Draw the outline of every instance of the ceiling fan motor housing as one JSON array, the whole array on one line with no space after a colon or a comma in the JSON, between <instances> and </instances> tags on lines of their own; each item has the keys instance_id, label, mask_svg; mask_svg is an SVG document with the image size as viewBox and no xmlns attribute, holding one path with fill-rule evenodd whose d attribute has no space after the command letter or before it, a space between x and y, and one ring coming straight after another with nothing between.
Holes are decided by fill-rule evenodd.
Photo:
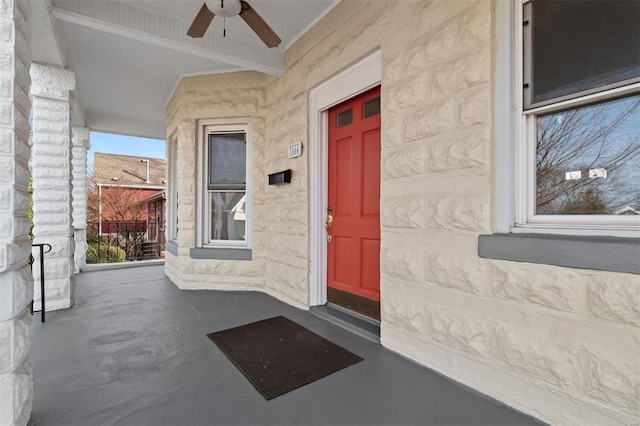
<instances>
[{"instance_id":1,"label":"ceiling fan motor housing","mask_svg":"<svg viewBox=\"0 0 640 426\"><path fill-rule=\"evenodd\" d=\"M226 18L234 17L239 15L241 11L241 5L240 0L206 0L206 6L216 15Z\"/></svg>"}]
</instances>

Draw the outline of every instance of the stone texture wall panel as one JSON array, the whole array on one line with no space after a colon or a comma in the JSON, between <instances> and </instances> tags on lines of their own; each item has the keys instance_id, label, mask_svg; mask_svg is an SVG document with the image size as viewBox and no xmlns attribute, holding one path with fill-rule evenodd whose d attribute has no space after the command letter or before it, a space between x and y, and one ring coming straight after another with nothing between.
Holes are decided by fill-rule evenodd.
<instances>
[{"instance_id":1,"label":"stone texture wall panel","mask_svg":"<svg viewBox=\"0 0 640 426\"><path fill-rule=\"evenodd\" d=\"M456 230L478 232L489 232L489 200L485 197L434 197L425 201L425 207L428 228L437 228L449 230Z\"/></svg>"},{"instance_id":2,"label":"stone texture wall panel","mask_svg":"<svg viewBox=\"0 0 640 426\"><path fill-rule=\"evenodd\" d=\"M419 39L415 42L411 44L407 51L408 58L405 62L405 70L409 72L420 72L429 71L436 77L431 68L435 62L439 62L446 58L455 57L455 53L459 47L457 36L458 27L455 22L440 27L426 36Z\"/></svg>"},{"instance_id":3,"label":"stone texture wall panel","mask_svg":"<svg viewBox=\"0 0 640 426\"><path fill-rule=\"evenodd\" d=\"M66 145L68 140L66 135L46 133L37 133L32 136L33 139L32 154L46 155L52 157L59 157L68 158L68 153Z\"/></svg>"},{"instance_id":4,"label":"stone texture wall panel","mask_svg":"<svg viewBox=\"0 0 640 426\"><path fill-rule=\"evenodd\" d=\"M28 237L29 228L27 215L29 178L28 161L31 152L27 142L30 128L28 118L31 103L26 92L30 84L29 74L24 68L24 63L30 63L28 16L29 12L29 2L19 2L15 0L0 0L0 85L2 93L0 99L0 167L0 255L0 422L7 425L26 425L29 420L33 395L33 375L28 357L32 339L32 320L28 307L34 284L26 263L32 247Z\"/></svg>"},{"instance_id":5,"label":"stone texture wall panel","mask_svg":"<svg viewBox=\"0 0 640 426\"><path fill-rule=\"evenodd\" d=\"M415 107L423 102L424 99L428 97L428 92L427 90L430 86L430 74L424 74L409 78L406 78L396 85L388 88L388 103L387 107L390 112L396 112Z\"/></svg>"},{"instance_id":6,"label":"stone texture wall panel","mask_svg":"<svg viewBox=\"0 0 640 426\"><path fill-rule=\"evenodd\" d=\"M472 88L480 84L488 82L490 74L490 55L483 51L467 56L460 57L452 61L438 65L434 68L433 93L437 96L448 96L453 95L464 90Z\"/></svg>"},{"instance_id":7,"label":"stone texture wall panel","mask_svg":"<svg viewBox=\"0 0 640 426\"><path fill-rule=\"evenodd\" d=\"M480 1L476 0L464 0L449 2L446 0L435 0L422 3L422 10L419 14L421 20L421 24L427 31L433 29L437 28L452 19L459 18L469 12L467 11Z\"/></svg>"},{"instance_id":8,"label":"stone texture wall panel","mask_svg":"<svg viewBox=\"0 0 640 426\"><path fill-rule=\"evenodd\" d=\"M413 283L420 284L424 282L425 278L425 271L427 267L426 263L428 262L427 255L424 251L414 250L404 250L397 248L383 250L381 254L381 272L392 277L402 279Z\"/></svg>"},{"instance_id":9,"label":"stone texture wall panel","mask_svg":"<svg viewBox=\"0 0 640 426\"><path fill-rule=\"evenodd\" d=\"M382 311L382 321L388 322L394 324L398 324L402 329L415 332L421 335L426 335L428 329L426 316L428 315L425 311L424 306L405 300L397 300L392 297L385 299L385 303L381 305Z\"/></svg>"},{"instance_id":10,"label":"stone texture wall panel","mask_svg":"<svg viewBox=\"0 0 640 426\"><path fill-rule=\"evenodd\" d=\"M583 388L585 393L592 397L609 404L626 408L632 414L640 414L640 363L631 364L613 363L586 350L580 354L585 373L583 377Z\"/></svg>"},{"instance_id":11,"label":"stone texture wall panel","mask_svg":"<svg viewBox=\"0 0 640 426\"><path fill-rule=\"evenodd\" d=\"M459 31L457 39L461 48L469 48L479 46L486 46L491 40L492 35L491 30L491 20L485 18L492 13L492 6L490 2L480 1L466 13L460 17Z\"/></svg>"},{"instance_id":12,"label":"stone texture wall panel","mask_svg":"<svg viewBox=\"0 0 640 426\"><path fill-rule=\"evenodd\" d=\"M458 259L457 263L452 263L449 256L439 255L428 255L424 261L425 269L424 277L428 281L439 285L443 287L452 288L478 294L484 294L487 280L487 271L477 259Z\"/></svg>"},{"instance_id":13,"label":"stone texture wall panel","mask_svg":"<svg viewBox=\"0 0 640 426\"><path fill-rule=\"evenodd\" d=\"M454 123L454 107L453 102L448 101L418 111L407 116L404 122L404 137L406 141L412 141L437 135L452 130Z\"/></svg>"},{"instance_id":14,"label":"stone texture wall panel","mask_svg":"<svg viewBox=\"0 0 640 426\"><path fill-rule=\"evenodd\" d=\"M395 56L388 55L382 71L384 81L391 85L400 82L406 78L407 74L407 52L403 50L404 51L396 52Z\"/></svg>"},{"instance_id":15,"label":"stone texture wall panel","mask_svg":"<svg viewBox=\"0 0 640 426\"><path fill-rule=\"evenodd\" d=\"M441 172L485 167L489 164L488 153L488 136L482 131L478 132L476 131L470 134L464 134L456 137L453 141L445 139L436 143L430 145L430 150L428 166L429 170L435 172Z\"/></svg>"},{"instance_id":16,"label":"stone texture wall panel","mask_svg":"<svg viewBox=\"0 0 640 426\"><path fill-rule=\"evenodd\" d=\"M15 217L7 215L0 215L0 240L10 240L24 235L28 233L31 227L31 223L27 217Z\"/></svg>"},{"instance_id":17,"label":"stone texture wall panel","mask_svg":"<svg viewBox=\"0 0 640 426\"><path fill-rule=\"evenodd\" d=\"M426 228L426 223L427 219L425 213L425 207L426 201L422 199L383 199L381 202L381 218L382 226L386 228L399 228L422 229Z\"/></svg>"},{"instance_id":18,"label":"stone texture wall panel","mask_svg":"<svg viewBox=\"0 0 640 426\"><path fill-rule=\"evenodd\" d=\"M30 108L30 102L28 96L28 86L26 87L16 84L14 86L14 90L13 95L15 104L18 110L24 115L28 117Z\"/></svg>"},{"instance_id":19,"label":"stone texture wall panel","mask_svg":"<svg viewBox=\"0 0 640 426\"><path fill-rule=\"evenodd\" d=\"M34 194L33 213L33 226L34 243L50 243L53 249L46 257L45 278L48 310L68 308L74 303L73 297L74 281L72 277L74 269L74 254L75 244L72 225L72 182L70 118L69 91L75 87L75 73L64 69L40 64L33 64L29 70L32 79L31 92L33 96L33 190ZM34 292L35 299L40 297L39 287ZM40 234L40 228L43 224L46 235Z\"/></svg>"},{"instance_id":20,"label":"stone texture wall panel","mask_svg":"<svg viewBox=\"0 0 640 426\"><path fill-rule=\"evenodd\" d=\"M31 245L26 237L18 243L0 244L0 271L4 271L17 269L19 267L23 267L31 252Z\"/></svg>"},{"instance_id":21,"label":"stone texture wall panel","mask_svg":"<svg viewBox=\"0 0 640 426\"><path fill-rule=\"evenodd\" d=\"M245 261L226 261L212 260L202 261L192 260L194 273L208 274L212 274L220 276L233 277L237 276L246 277L255 277L260 276L263 272L261 267L257 262Z\"/></svg>"},{"instance_id":22,"label":"stone texture wall panel","mask_svg":"<svg viewBox=\"0 0 640 426\"><path fill-rule=\"evenodd\" d=\"M578 295L584 291L585 279L580 274L560 269L556 271L542 271L541 268L521 267L514 268L509 263L493 263L490 267L492 271L493 289L493 294L500 299L511 300L526 304L534 304L569 312L576 312L579 308L579 302L584 299Z\"/></svg>"},{"instance_id":23,"label":"stone texture wall panel","mask_svg":"<svg viewBox=\"0 0 640 426\"><path fill-rule=\"evenodd\" d=\"M473 126L488 126L491 118L491 110L486 106L491 104L491 91L487 88L471 94L461 99L459 104L458 123L458 128L463 129L467 129Z\"/></svg>"},{"instance_id":24,"label":"stone texture wall panel","mask_svg":"<svg viewBox=\"0 0 640 426\"><path fill-rule=\"evenodd\" d=\"M297 292L298 291L306 288L307 276L307 271L297 268L292 267L279 263L269 262L271 263L266 264L265 271L266 275L272 283L273 282L278 285L271 288L278 289L288 288Z\"/></svg>"},{"instance_id":25,"label":"stone texture wall panel","mask_svg":"<svg viewBox=\"0 0 640 426\"><path fill-rule=\"evenodd\" d=\"M11 320L0 322L0 337L2 342L6 342L0 348L0 375L9 373L18 369L27 359L32 340L32 320L31 315L28 309L21 309L21 316Z\"/></svg>"},{"instance_id":26,"label":"stone texture wall panel","mask_svg":"<svg viewBox=\"0 0 640 426\"><path fill-rule=\"evenodd\" d=\"M15 162L10 158L0 158L0 182L10 182L16 184L21 184L24 186L23 182L28 182L30 175L29 171L26 165L19 162Z\"/></svg>"},{"instance_id":27,"label":"stone texture wall panel","mask_svg":"<svg viewBox=\"0 0 640 426\"><path fill-rule=\"evenodd\" d=\"M479 357L488 358L490 354L488 345L491 340L490 329L486 321L480 321L467 317L457 315L444 309L430 308L425 309L427 313L428 334L436 341L441 344L452 347Z\"/></svg>"},{"instance_id":28,"label":"stone texture wall panel","mask_svg":"<svg viewBox=\"0 0 640 426\"><path fill-rule=\"evenodd\" d=\"M625 275L619 276L619 279L603 277L592 277L587 286L587 303L589 311L596 317L605 320L640 327L640 277L631 275L632 276Z\"/></svg>"},{"instance_id":29,"label":"stone texture wall panel","mask_svg":"<svg viewBox=\"0 0 640 426\"><path fill-rule=\"evenodd\" d=\"M21 268L16 270L10 270L6 272L0 272L0 282L4 283L0 289L0 298L4 301L0 306L0 325L4 321L8 321L19 316L24 310L25 306L28 306L33 298L33 283L29 267L26 265Z\"/></svg>"},{"instance_id":30,"label":"stone texture wall panel","mask_svg":"<svg viewBox=\"0 0 640 426\"><path fill-rule=\"evenodd\" d=\"M27 138L23 135L17 134L13 135L7 132L0 133L0 153L8 155L14 155L17 160L28 161L31 154L29 146L27 143Z\"/></svg>"},{"instance_id":31,"label":"stone texture wall panel","mask_svg":"<svg viewBox=\"0 0 640 426\"><path fill-rule=\"evenodd\" d=\"M428 153L428 145L423 143L394 151L385 155L381 170L382 178L386 179L412 176L426 173L427 169Z\"/></svg>"},{"instance_id":32,"label":"stone texture wall panel","mask_svg":"<svg viewBox=\"0 0 640 426\"><path fill-rule=\"evenodd\" d=\"M401 113L389 113L385 115L386 119L381 122L381 145L383 149L399 145L404 142L403 118Z\"/></svg>"},{"instance_id":33,"label":"stone texture wall panel","mask_svg":"<svg viewBox=\"0 0 640 426\"><path fill-rule=\"evenodd\" d=\"M26 425L30 419L33 397L33 385L32 381L33 373L30 361L27 360L20 368L11 374L0 374L0 413L7 413L7 416L2 419L10 425Z\"/></svg>"},{"instance_id":34,"label":"stone texture wall panel","mask_svg":"<svg viewBox=\"0 0 640 426\"><path fill-rule=\"evenodd\" d=\"M552 343L549 339L545 339L524 333L520 330L511 330L499 326L495 331L495 336L492 351L495 358L503 362L511 368L556 386L561 389L574 387L574 365L576 357L575 350Z\"/></svg>"}]
</instances>

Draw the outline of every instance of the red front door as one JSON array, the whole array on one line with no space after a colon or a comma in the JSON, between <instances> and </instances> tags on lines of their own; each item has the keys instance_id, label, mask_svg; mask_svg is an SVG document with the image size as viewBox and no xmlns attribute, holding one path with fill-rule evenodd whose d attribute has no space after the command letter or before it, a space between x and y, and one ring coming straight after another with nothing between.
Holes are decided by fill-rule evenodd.
<instances>
[{"instance_id":1,"label":"red front door","mask_svg":"<svg viewBox=\"0 0 640 426\"><path fill-rule=\"evenodd\" d=\"M379 215L380 195L380 88L378 87L355 97L329 110L329 140L327 236L328 300L376 318L380 318L380 219Z\"/></svg>"}]
</instances>

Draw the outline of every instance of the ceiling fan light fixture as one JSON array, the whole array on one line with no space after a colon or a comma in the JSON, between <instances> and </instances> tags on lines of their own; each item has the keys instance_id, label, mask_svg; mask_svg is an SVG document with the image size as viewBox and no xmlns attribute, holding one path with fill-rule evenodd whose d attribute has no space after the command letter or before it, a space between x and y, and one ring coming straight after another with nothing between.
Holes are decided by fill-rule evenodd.
<instances>
[{"instance_id":1,"label":"ceiling fan light fixture","mask_svg":"<svg viewBox=\"0 0 640 426\"><path fill-rule=\"evenodd\" d=\"M205 2L210 11L214 13L215 15L226 18L234 17L239 15L241 11L241 5L240 0L206 0Z\"/></svg>"}]
</instances>

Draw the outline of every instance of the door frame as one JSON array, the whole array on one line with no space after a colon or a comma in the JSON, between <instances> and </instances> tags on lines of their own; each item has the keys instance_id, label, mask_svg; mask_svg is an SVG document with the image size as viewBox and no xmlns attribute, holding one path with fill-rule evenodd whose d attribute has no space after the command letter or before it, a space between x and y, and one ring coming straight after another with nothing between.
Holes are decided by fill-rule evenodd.
<instances>
[{"instance_id":1,"label":"door frame","mask_svg":"<svg viewBox=\"0 0 640 426\"><path fill-rule=\"evenodd\" d=\"M341 72L311 89L309 99L309 131L308 150L309 172L309 221L309 256L310 260L309 281L309 306L325 305L327 301L327 246L325 236L324 223L327 207L328 185L328 109L381 84L382 70L382 60L380 50L376 50Z\"/></svg>"}]
</instances>

